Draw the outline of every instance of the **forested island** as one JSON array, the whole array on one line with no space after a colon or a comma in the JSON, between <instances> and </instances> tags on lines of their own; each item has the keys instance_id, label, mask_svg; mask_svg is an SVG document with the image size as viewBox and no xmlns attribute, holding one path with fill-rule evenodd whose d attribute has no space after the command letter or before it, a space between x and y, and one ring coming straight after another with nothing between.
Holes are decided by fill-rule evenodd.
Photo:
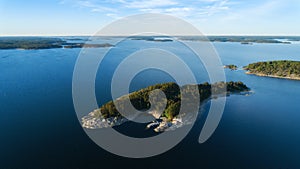
<instances>
[{"instance_id":1,"label":"forested island","mask_svg":"<svg viewBox=\"0 0 300 169\"><path fill-rule=\"evenodd\" d=\"M291 41L300 41L300 37L296 36L178 36L174 37L162 36L131 36L133 37L129 37L133 40L142 40L151 41L166 42L174 40L172 39L187 41L200 41L221 42L237 42L246 45L250 45L254 43L266 43L287 44L291 44L290 40Z\"/></svg>"},{"instance_id":2,"label":"forested island","mask_svg":"<svg viewBox=\"0 0 300 169\"><path fill-rule=\"evenodd\" d=\"M93 44L77 43L68 43L68 44L63 47L66 48L96 48L109 47L113 47L114 45L108 43L98 44Z\"/></svg>"},{"instance_id":3,"label":"forested island","mask_svg":"<svg viewBox=\"0 0 300 169\"><path fill-rule=\"evenodd\" d=\"M100 44L96 44L78 43L68 42L60 38L44 37L1 37L0 40L0 49L23 49L27 50L42 49L63 48L94 48L107 47L111 47L114 46L108 43Z\"/></svg>"},{"instance_id":4,"label":"forested island","mask_svg":"<svg viewBox=\"0 0 300 169\"><path fill-rule=\"evenodd\" d=\"M131 40L144 40L148 41L161 42L172 42L173 40L173 38L166 36L135 36L131 37Z\"/></svg>"},{"instance_id":5,"label":"forested island","mask_svg":"<svg viewBox=\"0 0 300 169\"><path fill-rule=\"evenodd\" d=\"M223 67L231 70L237 70L238 67L235 65L231 64L230 65L226 65Z\"/></svg>"},{"instance_id":6,"label":"forested island","mask_svg":"<svg viewBox=\"0 0 300 169\"><path fill-rule=\"evenodd\" d=\"M149 127L153 126L157 126L154 130L157 132L163 131L174 124L183 123L182 117L178 117L179 112L181 104L181 96L180 91L193 93L198 92L200 95L200 103L212 97L217 97L220 95L228 95L232 93L240 93L247 92L250 90L244 83L240 82L219 82L212 85L208 83L198 84L198 91L191 91L196 88L191 88L192 85L179 86L175 83L167 83L154 85L129 94L130 101L134 107L138 110L147 110L150 108L149 95L150 92L156 89L159 89L165 93L167 99L167 103L162 114L158 116L153 112L149 112L149 114L153 115L157 120L149 124ZM119 125L127 121L117 110L115 104L117 104L121 107L128 97L121 97L117 99L116 98L115 102L111 101L101 106L100 108L93 111L86 116L82 118L82 125L83 127L92 129L110 127L114 126ZM221 92L226 86L226 91L222 93ZM217 94L219 95L212 96L212 93ZM191 100L195 98L187 98Z\"/></svg>"},{"instance_id":7,"label":"forested island","mask_svg":"<svg viewBox=\"0 0 300 169\"><path fill-rule=\"evenodd\" d=\"M0 37L0 49L40 49L63 48L94 48L109 47L113 47L114 45L107 43L101 44L83 43L89 40L87 37L75 37L71 38L55 37ZM131 39L134 40L142 40L158 42L171 42L176 39L185 41L199 41L222 42L238 42L242 44L263 43L279 43L290 44L290 41L300 41L300 37L293 37L263 36L207 36L209 37L203 36L180 36L176 37L160 36L132 36ZM71 42L75 40L81 41L83 42ZM115 38L127 38L119 36ZM280 40L281 39L286 39L286 41Z\"/></svg>"},{"instance_id":8,"label":"forested island","mask_svg":"<svg viewBox=\"0 0 300 169\"><path fill-rule=\"evenodd\" d=\"M292 42L288 42L291 41L299 41L300 39L300 37L286 36L206 36L208 37L200 36L182 36L178 38L182 40L197 41L201 41L220 42L238 42L242 44L264 43L272 43L289 44ZM280 39L287 39L288 41L281 41Z\"/></svg>"},{"instance_id":9,"label":"forested island","mask_svg":"<svg viewBox=\"0 0 300 169\"><path fill-rule=\"evenodd\" d=\"M263 76L279 78L291 79L296 80L300 80L300 61L293 61L284 60L280 61L274 61L260 62L249 64L250 65L244 67L244 69L248 71L247 74L254 74L259 76Z\"/></svg>"}]
</instances>

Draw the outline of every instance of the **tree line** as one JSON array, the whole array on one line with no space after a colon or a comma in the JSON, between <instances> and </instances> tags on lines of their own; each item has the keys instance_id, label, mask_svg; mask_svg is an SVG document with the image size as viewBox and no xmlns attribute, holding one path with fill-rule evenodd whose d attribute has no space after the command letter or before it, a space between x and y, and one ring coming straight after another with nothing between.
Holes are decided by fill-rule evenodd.
<instances>
[{"instance_id":1,"label":"tree line","mask_svg":"<svg viewBox=\"0 0 300 169\"><path fill-rule=\"evenodd\" d=\"M185 97L185 101L192 104L197 95L194 94L198 92L200 95L200 102L201 102L207 99L213 94L222 94L233 93L237 92L248 91L249 89L244 83L240 82L221 82L213 84L212 85L208 83L198 84L198 91L196 91L195 85L185 85L181 87L175 83L171 82L170 83L158 84L148 87L132 93L128 94L131 104L138 110L148 110L150 107L149 95L152 90L158 89L164 92L167 100L167 104L165 108L159 106L164 106L163 101L158 98L154 98L156 108L165 111L162 113L162 117L166 117L169 120L171 120L179 114L181 103L181 92L188 93L188 97ZM128 97L123 96L113 101L115 102L111 101L101 106L96 115L94 116L102 116L103 118L116 117L122 116L121 115L114 104L118 104L118 108L124 109L125 111L125 106L124 102L127 101ZM226 93L220 93L224 91Z\"/></svg>"}]
</instances>

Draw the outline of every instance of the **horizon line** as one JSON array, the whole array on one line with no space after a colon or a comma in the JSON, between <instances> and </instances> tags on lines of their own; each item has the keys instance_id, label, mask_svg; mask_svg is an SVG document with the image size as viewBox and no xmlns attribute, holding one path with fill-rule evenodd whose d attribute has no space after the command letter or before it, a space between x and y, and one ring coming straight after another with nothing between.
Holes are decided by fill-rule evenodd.
<instances>
[{"instance_id":1,"label":"horizon line","mask_svg":"<svg viewBox=\"0 0 300 169\"><path fill-rule=\"evenodd\" d=\"M15 35L0 35L0 37L60 37L77 36L86 36L90 37L95 36L105 36L109 37L120 36L128 36L126 35L101 35L83 34L72 34L68 35L64 34L47 34L17 34L19 35L13 34ZM300 36L300 34L265 34L204 34L202 35L171 35L174 36L279 36L277 37L284 36Z\"/></svg>"}]
</instances>

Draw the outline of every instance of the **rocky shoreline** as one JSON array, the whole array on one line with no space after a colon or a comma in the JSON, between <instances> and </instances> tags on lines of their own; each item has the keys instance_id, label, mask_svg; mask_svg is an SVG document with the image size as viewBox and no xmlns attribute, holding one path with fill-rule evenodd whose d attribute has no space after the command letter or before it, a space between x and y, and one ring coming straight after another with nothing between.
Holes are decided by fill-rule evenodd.
<instances>
[{"instance_id":1,"label":"rocky shoreline","mask_svg":"<svg viewBox=\"0 0 300 169\"><path fill-rule=\"evenodd\" d=\"M129 120L123 117L116 117L104 118L100 116L95 116L96 114L100 110L95 110L91 112L86 116L85 116L81 119L82 121L82 126L83 128L92 129L98 129L112 127L116 126L121 125ZM147 124L146 129L152 129L156 132L160 132L174 130L177 128L181 127L184 125L191 124L191 118L186 118L178 117L174 118L170 121L166 120L168 119L164 117L156 117L157 119Z\"/></svg>"},{"instance_id":2,"label":"rocky shoreline","mask_svg":"<svg viewBox=\"0 0 300 169\"><path fill-rule=\"evenodd\" d=\"M84 128L91 129L106 128L120 125L129 120L125 119L127 118L120 117L116 117L104 118L100 116L96 116L96 112L100 111L96 109L97 110L95 110L91 112L86 116L82 117L81 122L82 120L82 127Z\"/></svg>"},{"instance_id":3,"label":"rocky shoreline","mask_svg":"<svg viewBox=\"0 0 300 169\"><path fill-rule=\"evenodd\" d=\"M283 79L296 80L300 80L300 77L290 77L292 76L287 77L274 75L270 75L259 73L254 73L250 71L247 71L246 74L259 76L263 77L278 78Z\"/></svg>"}]
</instances>

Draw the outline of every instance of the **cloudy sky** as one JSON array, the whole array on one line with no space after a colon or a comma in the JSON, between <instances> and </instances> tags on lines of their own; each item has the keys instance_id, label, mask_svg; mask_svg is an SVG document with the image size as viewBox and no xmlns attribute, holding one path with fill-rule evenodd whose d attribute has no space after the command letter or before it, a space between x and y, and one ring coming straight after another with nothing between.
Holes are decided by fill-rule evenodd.
<instances>
[{"instance_id":1,"label":"cloudy sky","mask_svg":"<svg viewBox=\"0 0 300 169\"><path fill-rule=\"evenodd\" d=\"M300 0L43 0L0 0L0 36L17 35L91 35L106 25L115 20L129 15L145 13L162 13L172 15L186 20L197 27L203 33L209 35L300 35Z\"/></svg>"}]
</instances>

